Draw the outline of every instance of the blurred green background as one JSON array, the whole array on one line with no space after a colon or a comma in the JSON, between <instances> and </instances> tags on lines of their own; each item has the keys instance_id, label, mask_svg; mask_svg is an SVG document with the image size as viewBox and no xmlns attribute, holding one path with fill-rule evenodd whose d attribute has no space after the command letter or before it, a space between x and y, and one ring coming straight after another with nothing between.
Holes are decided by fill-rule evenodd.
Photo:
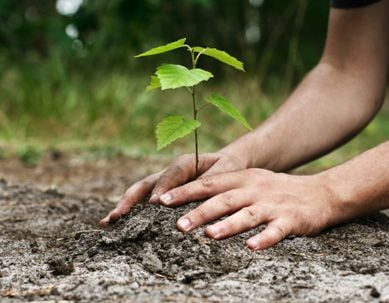
<instances>
[{"instance_id":1,"label":"blurred green background","mask_svg":"<svg viewBox=\"0 0 389 303\"><path fill-rule=\"evenodd\" d=\"M145 93L144 89L157 64L168 62L190 63L187 51L179 50L171 54L135 60L132 56L151 47L186 37L191 45L210 46L225 50L243 61L247 72L243 74L223 66L210 59L201 59L200 66L213 72L216 78L200 87L201 94L205 95L210 91L218 91L232 100L253 125L258 125L272 113L301 79L318 62L325 39L328 13L328 1L234 0L56 0L0 0L0 143L2 150L22 153L26 149L40 151L53 147L64 149L97 149L111 153L118 150L132 155L155 154L154 126L167 114L185 113L190 115L190 98L185 90ZM362 134L340 150L311 164L308 169L318 169L336 164L388 138L389 131L388 112L384 109ZM244 133L244 129L210 108L201 117L205 125L200 131L201 151L214 151ZM192 151L192 138L186 138L165 149L161 154L169 156Z\"/></svg>"}]
</instances>

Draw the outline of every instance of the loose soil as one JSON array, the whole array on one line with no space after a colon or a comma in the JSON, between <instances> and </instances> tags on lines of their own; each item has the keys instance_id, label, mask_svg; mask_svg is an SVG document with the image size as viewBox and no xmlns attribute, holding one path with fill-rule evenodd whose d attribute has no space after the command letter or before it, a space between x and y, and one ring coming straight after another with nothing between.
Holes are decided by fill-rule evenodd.
<instances>
[{"instance_id":1,"label":"loose soil","mask_svg":"<svg viewBox=\"0 0 389 303\"><path fill-rule=\"evenodd\" d=\"M245 240L263 227L223 241L210 240L204 236L202 228L188 235L183 235L175 229L175 222L182 214L195 207L196 203L173 209L141 203L127 216L105 230L99 228L96 223L114 204L113 197L119 195L114 186L115 181L123 188L140 175L128 177L117 159L112 162L114 167L93 166L90 161L83 163L78 175L65 178L61 176L67 169L67 160L61 160L62 168L55 169L56 159L37 167L3 170L13 182L2 180L0 184L0 302L20 302L24 301L49 302L158 302L389 302L389 219L384 213L380 213L331 229L314 238L289 238L273 248L260 252L253 252L244 247ZM34 171L40 169L42 177L33 179L34 185L26 185L28 179L19 172L28 172L34 178ZM129 170L141 165L136 160L123 160ZM7 165L11 168L12 161L0 162L0 170ZM52 171L47 168L49 162L54 161ZM51 180L63 180L53 187ZM149 161L150 167L155 169L158 165ZM142 173L147 174L149 169L143 169ZM98 192L95 184L101 184ZM88 180L83 188L83 180Z\"/></svg>"}]
</instances>

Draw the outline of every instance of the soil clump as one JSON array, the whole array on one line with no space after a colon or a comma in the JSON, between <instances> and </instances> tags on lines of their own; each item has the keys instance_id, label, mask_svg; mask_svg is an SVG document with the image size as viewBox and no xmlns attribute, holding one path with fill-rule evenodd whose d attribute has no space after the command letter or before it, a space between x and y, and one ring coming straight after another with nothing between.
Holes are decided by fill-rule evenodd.
<instances>
[{"instance_id":1,"label":"soil clump","mask_svg":"<svg viewBox=\"0 0 389 303\"><path fill-rule=\"evenodd\" d=\"M205 237L201 228L186 236L177 231L175 223L182 214L195 207L196 203L173 209L144 203L137 205L131 214L104 230L97 227L97 221L114 205L111 201L93 196L78 196L74 194L65 194L53 189L44 190L28 186L12 185L3 180L0 184L0 302L20 302L25 301L52 302L59 300L72 302L192 302L389 302L389 217L380 213L331 229L314 238L300 238L290 237L275 247L262 252L252 252L245 247L245 239L260 231L263 227L223 241L215 241Z\"/></svg>"}]
</instances>

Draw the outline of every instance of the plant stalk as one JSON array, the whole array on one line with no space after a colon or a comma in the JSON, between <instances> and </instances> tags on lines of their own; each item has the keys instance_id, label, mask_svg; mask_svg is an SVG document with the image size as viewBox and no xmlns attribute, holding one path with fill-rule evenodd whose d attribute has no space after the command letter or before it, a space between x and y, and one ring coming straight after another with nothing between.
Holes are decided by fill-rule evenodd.
<instances>
[{"instance_id":1,"label":"plant stalk","mask_svg":"<svg viewBox=\"0 0 389 303\"><path fill-rule=\"evenodd\" d=\"M198 137L198 133L197 129L194 130L195 140L195 177L196 179L199 175L199 150ZM193 117L197 122L197 117L198 111L196 105L196 99L195 86L193 86L191 92L192 97L193 113ZM193 49L191 49L191 53L192 63L193 68L196 68L196 63L198 58L195 58L195 55Z\"/></svg>"},{"instance_id":2,"label":"plant stalk","mask_svg":"<svg viewBox=\"0 0 389 303\"><path fill-rule=\"evenodd\" d=\"M195 140L195 177L197 178L199 175L199 153L198 134L197 129L194 130ZM197 114L198 112L196 106L196 101L195 88L193 85L192 90L192 98L193 112L193 116L194 120L197 120Z\"/></svg>"}]
</instances>

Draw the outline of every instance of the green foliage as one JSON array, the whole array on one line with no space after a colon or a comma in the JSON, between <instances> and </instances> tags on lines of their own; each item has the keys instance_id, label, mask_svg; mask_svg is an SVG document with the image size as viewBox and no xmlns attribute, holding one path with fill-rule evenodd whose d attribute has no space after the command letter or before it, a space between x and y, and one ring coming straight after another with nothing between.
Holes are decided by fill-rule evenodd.
<instances>
[{"instance_id":1,"label":"green foliage","mask_svg":"<svg viewBox=\"0 0 389 303\"><path fill-rule=\"evenodd\" d=\"M151 76L151 80L149 85L146 87L146 91L150 91L161 87L161 84L159 78L156 76Z\"/></svg>"},{"instance_id":2,"label":"green foliage","mask_svg":"<svg viewBox=\"0 0 389 303\"><path fill-rule=\"evenodd\" d=\"M173 116L166 118L158 124L156 132L157 140L157 149L159 150L180 138L184 137L194 131L195 135L195 151L196 161L195 159L196 175L198 172L198 141L197 128L201 125L197 118L198 112L206 107L204 106L199 109L196 104L196 98L195 87L200 83L208 80L213 77L212 73L195 67L201 55L206 55L214 58L225 64L233 67L244 72L243 63L227 53L223 51L213 48L192 47L185 44L186 38L154 48L135 57L140 57L153 55L167 52L181 47L185 47L190 51L192 62L192 70L181 65L171 64L163 64L157 68L156 75L151 77L151 81L146 90L149 91L158 88L162 90L186 87L189 91L192 97L193 115L194 119L188 120L181 116ZM252 130L246 119L242 115L232 104L229 100L217 94L212 94L210 98L206 99L207 102L215 106L228 115L249 129Z\"/></svg>"},{"instance_id":3,"label":"green foliage","mask_svg":"<svg viewBox=\"0 0 389 303\"><path fill-rule=\"evenodd\" d=\"M170 89L174 89L184 87L191 87L196 85L201 82L209 80L213 75L209 72L202 69L196 68L190 70L185 67L181 65L168 64L164 64L157 68L156 74L160 82L162 90Z\"/></svg>"},{"instance_id":4,"label":"green foliage","mask_svg":"<svg viewBox=\"0 0 389 303\"><path fill-rule=\"evenodd\" d=\"M185 136L189 134L196 129L202 125L198 120L186 119L181 116L170 116L167 117L157 125L156 131L157 141L157 149L159 150L163 148L176 140Z\"/></svg>"},{"instance_id":5,"label":"green foliage","mask_svg":"<svg viewBox=\"0 0 389 303\"><path fill-rule=\"evenodd\" d=\"M8 68L20 67L21 73L25 64L32 63L37 66L42 64L57 53L67 71L65 76L71 78L75 76L90 77L91 73L97 76L130 70L138 72L142 72L155 65L157 58L151 57L141 66L128 59L128 53L135 54L161 41L173 41L184 32L189 34L194 45L214 45L241 59L248 65L247 72L253 77L259 77L260 88L265 89L265 93L283 94L284 85L289 87L295 83L316 63L320 56L325 37L328 12L328 1L290 1L286 3L277 1L205 0L183 0L169 1L151 0L145 1L137 0L83 1L76 13L64 16L59 13L56 1L26 0L1 0L0 5L0 69L3 73ZM218 75L218 82L230 72L216 62L209 60L206 64L213 73ZM260 38L257 42L248 41L247 35L250 29L258 26ZM173 53L179 62L183 62L187 53L178 51ZM72 26L79 34L69 36L68 26ZM307 5L306 15L300 12ZM213 30L208 30L211 23ZM85 100L76 101L82 104ZM1 98L2 103L8 102Z\"/></svg>"},{"instance_id":6,"label":"green foliage","mask_svg":"<svg viewBox=\"0 0 389 303\"><path fill-rule=\"evenodd\" d=\"M180 39L174 42L169 43L163 46L156 47L149 50L145 52L135 56L135 58L136 58L155 55L160 54L167 52L183 47L184 43L185 45L186 38L182 38L184 39Z\"/></svg>"},{"instance_id":7,"label":"green foliage","mask_svg":"<svg viewBox=\"0 0 389 303\"><path fill-rule=\"evenodd\" d=\"M211 104L215 106L235 120L239 122L248 129L252 131L252 128L247 121L243 116L233 105L229 100L222 96L218 94L214 93L210 97L206 98L206 101Z\"/></svg>"},{"instance_id":8,"label":"green foliage","mask_svg":"<svg viewBox=\"0 0 389 303\"><path fill-rule=\"evenodd\" d=\"M223 63L242 71L245 71L243 63L234 57L223 51L213 48L194 47L193 50L198 53L212 57L218 60Z\"/></svg>"},{"instance_id":9,"label":"green foliage","mask_svg":"<svg viewBox=\"0 0 389 303\"><path fill-rule=\"evenodd\" d=\"M20 159L26 166L30 166L31 167L36 166L41 158L42 155L41 154L37 149L31 146L24 146L18 151L18 155Z\"/></svg>"}]
</instances>

